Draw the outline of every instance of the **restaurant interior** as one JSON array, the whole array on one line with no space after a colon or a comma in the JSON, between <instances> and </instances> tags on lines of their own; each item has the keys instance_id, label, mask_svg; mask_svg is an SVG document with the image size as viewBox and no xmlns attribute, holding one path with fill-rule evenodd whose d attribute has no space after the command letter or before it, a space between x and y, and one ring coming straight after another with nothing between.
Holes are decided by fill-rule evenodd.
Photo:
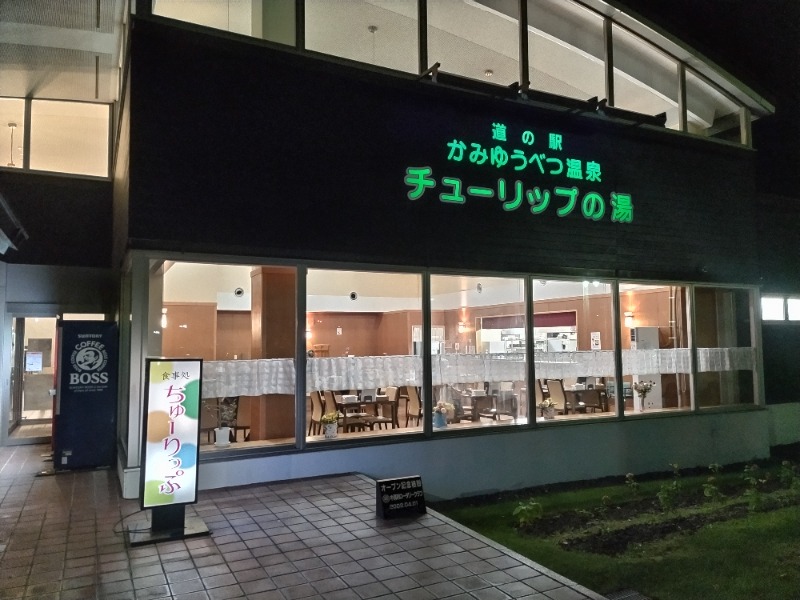
<instances>
[{"instance_id":1,"label":"restaurant interior","mask_svg":"<svg viewBox=\"0 0 800 600\"><path fill-rule=\"evenodd\" d=\"M750 303L749 290L697 287L677 285L619 282L619 314L614 314L614 282L532 278L533 340L526 341L526 277L432 274L430 278L431 331L430 346L434 434L454 430L616 417L621 409L625 415L691 410L696 406L753 402L752 341L748 322L741 324L741 313ZM295 368L300 323L304 325L306 373L305 441L325 441L322 415L334 414L338 439L421 433L428 402L423 383L422 273L415 273L154 261L151 280L152 350L165 357L195 357L204 359L201 445L206 450L247 445L275 445L296 443ZM699 369L692 391L692 335L701 355L707 350L738 358L741 364ZM616 386L615 339L621 347L623 386ZM305 288L305 316L297 319L297 290ZM527 355L534 352L534 387L528 385ZM231 427L224 439L217 432L221 424ZM624 401L618 404L615 393L621 388Z\"/></svg>"}]
</instances>

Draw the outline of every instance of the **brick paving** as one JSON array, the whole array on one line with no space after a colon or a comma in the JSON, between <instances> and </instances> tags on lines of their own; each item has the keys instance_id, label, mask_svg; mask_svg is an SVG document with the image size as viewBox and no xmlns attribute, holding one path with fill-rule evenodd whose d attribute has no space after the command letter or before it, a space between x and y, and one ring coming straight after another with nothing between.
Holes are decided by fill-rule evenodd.
<instances>
[{"instance_id":1,"label":"brick paving","mask_svg":"<svg viewBox=\"0 0 800 600\"><path fill-rule=\"evenodd\" d=\"M89 599L134 600L169 598L184 600L211 600L237 598L273 600L364 600L371 599L430 600L439 598L557 600L603 600L600 596L542 567L432 511L415 519L381 520L375 517L374 481L359 474L352 474L200 492L200 502L187 507L187 516L200 516L212 532L208 536L129 548L124 529L148 517L139 511L138 501L121 499L116 473L108 469L35 476L49 466L41 459L48 446L0 447L0 600L23 598L55 600Z\"/></svg>"}]
</instances>

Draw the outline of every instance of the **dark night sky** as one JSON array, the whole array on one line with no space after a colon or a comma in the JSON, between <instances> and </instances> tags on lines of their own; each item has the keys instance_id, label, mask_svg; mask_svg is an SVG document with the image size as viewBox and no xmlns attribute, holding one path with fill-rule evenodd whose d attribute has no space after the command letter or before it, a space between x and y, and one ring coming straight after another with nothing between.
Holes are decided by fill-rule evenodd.
<instances>
[{"instance_id":1,"label":"dark night sky","mask_svg":"<svg viewBox=\"0 0 800 600\"><path fill-rule=\"evenodd\" d=\"M776 115L753 125L754 146L759 152L759 190L800 198L800 0L619 0L622 4L682 39L708 58L746 84L776 106Z\"/></svg>"}]
</instances>

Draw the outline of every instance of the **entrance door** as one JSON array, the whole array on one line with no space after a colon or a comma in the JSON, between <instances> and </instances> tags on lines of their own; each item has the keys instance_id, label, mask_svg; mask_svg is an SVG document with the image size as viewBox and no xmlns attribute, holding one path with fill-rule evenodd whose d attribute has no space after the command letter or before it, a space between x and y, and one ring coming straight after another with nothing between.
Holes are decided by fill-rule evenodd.
<instances>
[{"instance_id":1,"label":"entrance door","mask_svg":"<svg viewBox=\"0 0 800 600\"><path fill-rule=\"evenodd\" d=\"M11 407L9 425L9 444L41 443L50 441L52 433L52 420L53 398L51 391L55 389L56 341L56 317L19 317L14 319L12 328L13 358L11 394Z\"/></svg>"}]
</instances>

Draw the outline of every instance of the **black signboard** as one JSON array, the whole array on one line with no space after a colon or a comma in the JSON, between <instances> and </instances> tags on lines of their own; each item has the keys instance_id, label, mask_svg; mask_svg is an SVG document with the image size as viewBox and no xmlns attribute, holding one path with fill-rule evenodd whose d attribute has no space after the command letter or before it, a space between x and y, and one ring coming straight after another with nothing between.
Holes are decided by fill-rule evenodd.
<instances>
[{"instance_id":1,"label":"black signboard","mask_svg":"<svg viewBox=\"0 0 800 600\"><path fill-rule=\"evenodd\" d=\"M386 519L411 516L427 513L421 477L420 475L397 478L376 480L376 514L378 518Z\"/></svg>"}]
</instances>

